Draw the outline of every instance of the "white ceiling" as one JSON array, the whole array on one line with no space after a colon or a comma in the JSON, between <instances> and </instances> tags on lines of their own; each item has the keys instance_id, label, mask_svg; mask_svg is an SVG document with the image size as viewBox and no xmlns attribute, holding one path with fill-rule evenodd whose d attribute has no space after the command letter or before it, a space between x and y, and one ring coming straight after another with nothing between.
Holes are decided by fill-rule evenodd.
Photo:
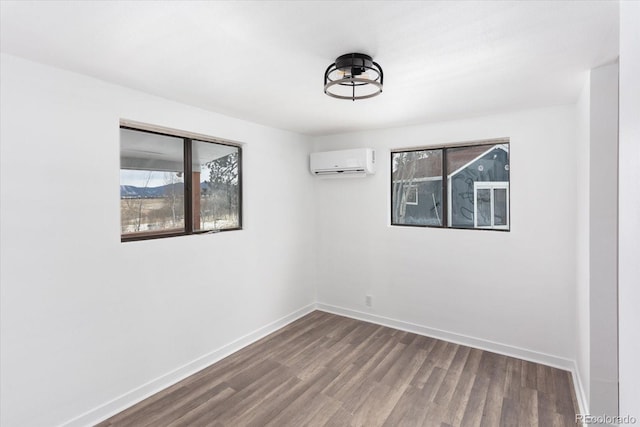
<instances>
[{"instance_id":1,"label":"white ceiling","mask_svg":"<svg viewBox=\"0 0 640 427\"><path fill-rule=\"evenodd\" d=\"M177 101L270 126L313 135L423 123L531 107L575 103L587 70L617 58L619 7L618 1L401 1L385 2L327 1L193 2L181 1L23 2L1 1L0 46L3 52L92 76ZM323 72L338 55L353 52L369 53L384 69L384 94L372 99L353 102L330 98L323 93Z\"/></svg>"}]
</instances>

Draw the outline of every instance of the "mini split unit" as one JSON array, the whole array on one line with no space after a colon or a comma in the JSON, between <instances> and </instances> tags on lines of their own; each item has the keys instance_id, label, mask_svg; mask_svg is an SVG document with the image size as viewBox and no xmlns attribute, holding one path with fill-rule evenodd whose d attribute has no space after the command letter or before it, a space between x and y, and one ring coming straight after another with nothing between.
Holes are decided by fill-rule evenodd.
<instances>
[{"instance_id":1,"label":"mini split unit","mask_svg":"<svg viewBox=\"0 0 640 427\"><path fill-rule=\"evenodd\" d=\"M310 170L313 175L321 177L362 177L375 173L375 150L368 148L354 149L312 153L310 156Z\"/></svg>"}]
</instances>

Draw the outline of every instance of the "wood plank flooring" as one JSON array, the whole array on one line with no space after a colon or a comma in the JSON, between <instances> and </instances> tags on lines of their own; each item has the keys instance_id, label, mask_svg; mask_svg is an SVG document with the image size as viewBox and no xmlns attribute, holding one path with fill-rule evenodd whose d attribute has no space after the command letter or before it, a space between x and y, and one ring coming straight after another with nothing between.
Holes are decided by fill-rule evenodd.
<instances>
[{"instance_id":1,"label":"wood plank flooring","mask_svg":"<svg viewBox=\"0 0 640 427\"><path fill-rule=\"evenodd\" d=\"M433 426L442 427L465 426L575 426L576 401L570 373L542 365L319 311L315 311L255 343L99 424L103 427L112 426L235 426Z\"/></svg>"}]
</instances>

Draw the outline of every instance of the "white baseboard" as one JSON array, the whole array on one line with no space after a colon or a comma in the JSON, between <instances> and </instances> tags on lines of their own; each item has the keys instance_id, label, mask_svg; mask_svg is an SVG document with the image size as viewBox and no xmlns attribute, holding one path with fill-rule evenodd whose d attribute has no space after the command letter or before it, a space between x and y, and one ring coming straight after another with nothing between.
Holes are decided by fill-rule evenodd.
<instances>
[{"instance_id":1,"label":"white baseboard","mask_svg":"<svg viewBox=\"0 0 640 427\"><path fill-rule=\"evenodd\" d=\"M314 303L306 306L197 359L190 362L141 386L62 424L60 427L81 427L94 425L201 370L298 319L316 310L336 314L434 338L550 366L571 372L577 398L581 413L588 414L588 407L586 397L577 366L575 361L564 358L509 345L428 327L386 317L322 303Z\"/></svg>"},{"instance_id":2,"label":"white baseboard","mask_svg":"<svg viewBox=\"0 0 640 427\"><path fill-rule=\"evenodd\" d=\"M317 309L323 311L373 323L442 340L521 359L557 368L571 372L576 383L575 361L561 357L479 338L464 335L393 319L377 315L321 303L317 303Z\"/></svg>"},{"instance_id":3,"label":"white baseboard","mask_svg":"<svg viewBox=\"0 0 640 427\"><path fill-rule=\"evenodd\" d=\"M571 371L574 387L579 408L581 414L590 414L588 402L583 384L581 378L582 378L576 362L574 362L574 365Z\"/></svg>"},{"instance_id":4,"label":"white baseboard","mask_svg":"<svg viewBox=\"0 0 640 427\"><path fill-rule=\"evenodd\" d=\"M64 423L59 427L77 427L92 426L112 416L162 390L211 365L237 351L274 332L292 322L316 310L316 304L310 304L250 333L220 348L198 358L137 388L127 392L116 398Z\"/></svg>"}]
</instances>

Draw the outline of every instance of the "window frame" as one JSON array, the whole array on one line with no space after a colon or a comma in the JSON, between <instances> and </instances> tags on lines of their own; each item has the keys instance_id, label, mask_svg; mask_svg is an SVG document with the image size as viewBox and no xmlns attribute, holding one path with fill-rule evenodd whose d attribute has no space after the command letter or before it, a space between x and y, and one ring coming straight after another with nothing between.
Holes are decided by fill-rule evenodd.
<instances>
[{"instance_id":1,"label":"window frame","mask_svg":"<svg viewBox=\"0 0 640 427\"><path fill-rule=\"evenodd\" d=\"M181 131L133 122L121 120L119 130L124 129L183 139L183 145L184 204L184 231L178 231L171 230L165 231L148 231L124 234L120 233L121 242L139 241L191 235L208 234L230 231L242 230L243 204L243 166L243 152L241 143L214 138L198 134ZM212 230L194 230L193 217L193 181L192 148L193 142L203 142L235 147L238 151L238 227Z\"/></svg>"},{"instance_id":2,"label":"window frame","mask_svg":"<svg viewBox=\"0 0 640 427\"><path fill-rule=\"evenodd\" d=\"M390 198L389 199L389 226L445 229L464 230L490 231L507 232L511 232L511 206L510 201L511 179L510 166L511 146L509 137L501 137L492 139L471 141L447 144L412 147L391 149L389 159L390 164L389 189ZM451 190L449 184L447 164L447 150L452 149L469 147L484 146L490 147L495 145L506 144L509 148L507 152L507 165L509 165L509 181L494 181L501 184L507 183L506 189L507 211L507 225L494 227L472 227L450 226L451 216L449 203ZM429 150L441 150L441 168L442 174L441 178L442 186L442 225L416 224L408 224L394 223L394 201L393 188L394 182L393 178L394 154L401 153L423 151ZM474 224L476 223L475 212L474 214ZM492 198L493 201L493 190L491 190ZM476 196L474 189L474 201ZM474 212L476 208L474 202Z\"/></svg>"}]
</instances>

